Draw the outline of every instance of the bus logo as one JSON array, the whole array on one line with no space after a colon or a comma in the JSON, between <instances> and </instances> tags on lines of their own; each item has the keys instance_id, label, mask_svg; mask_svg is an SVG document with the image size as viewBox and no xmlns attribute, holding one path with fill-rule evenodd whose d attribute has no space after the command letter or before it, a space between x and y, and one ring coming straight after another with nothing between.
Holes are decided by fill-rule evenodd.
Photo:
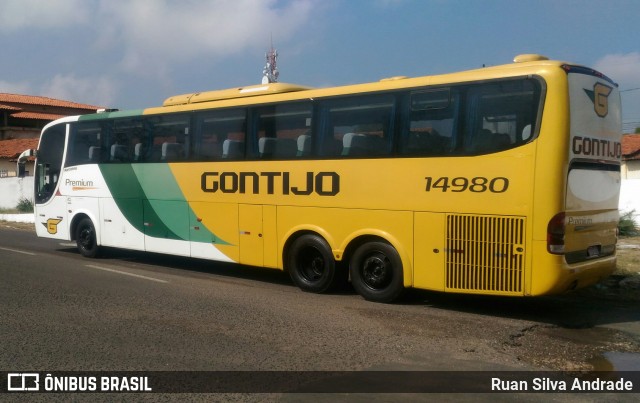
<instances>
[{"instance_id":1,"label":"bus logo","mask_svg":"<svg viewBox=\"0 0 640 403\"><path fill-rule=\"evenodd\" d=\"M51 234L57 234L57 226L62 220L63 219L53 218L49 218L46 223L43 223L47 229L48 233Z\"/></svg>"},{"instance_id":2,"label":"bus logo","mask_svg":"<svg viewBox=\"0 0 640 403\"><path fill-rule=\"evenodd\" d=\"M8 373L7 378L7 391L39 391L39 373Z\"/></svg>"},{"instance_id":3,"label":"bus logo","mask_svg":"<svg viewBox=\"0 0 640 403\"><path fill-rule=\"evenodd\" d=\"M601 83L596 83L593 88L593 90L584 90L593 103L595 112L598 116L603 118L607 116L608 112L608 97L611 92L613 88L608 86Z\"/></svg>"}]
</instances>

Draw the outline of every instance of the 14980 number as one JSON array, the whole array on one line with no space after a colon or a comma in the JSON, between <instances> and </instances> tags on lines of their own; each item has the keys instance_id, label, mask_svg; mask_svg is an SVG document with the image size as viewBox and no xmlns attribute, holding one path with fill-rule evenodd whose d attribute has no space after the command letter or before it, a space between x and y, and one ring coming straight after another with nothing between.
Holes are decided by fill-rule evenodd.
<instances>
[{"instance_id":1,"label":"14980 number","mask_svg":"<svg viewBox=\"0 0 640 403\"><path fill-rule=\"evenodd\" d=\"M426 181L426 187L425 189L427 192L439 190L443 192L451 191L452 192L463 192L468 191L476 193L480 193L488 191L492 193L502 193L506 192L509 186L509 180L504 177L489 178L483 177L475 177L471 178L461 177L441 177L437 178L431 177L425 177Z\"/></svg>"}]
</instances>

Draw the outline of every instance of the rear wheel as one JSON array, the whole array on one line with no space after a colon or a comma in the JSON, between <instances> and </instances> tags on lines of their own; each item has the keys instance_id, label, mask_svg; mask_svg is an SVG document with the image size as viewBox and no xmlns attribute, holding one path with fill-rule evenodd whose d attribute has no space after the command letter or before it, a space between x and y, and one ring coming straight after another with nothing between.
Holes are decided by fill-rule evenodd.
<instances>
[{"instance_id":1,"label":"rear wheel","mask_svg":"<svg viewBox=\"0 0 640 403\"><path fill-rule=\"evenodd\" d=\"M363 297L368 300L378 302L391 302L400 296L404 290L404 283L402 262L399 255L393 246L384 242L377 241L375 242L368 242L358 247L350 260L350 272L352 284L356 291Z\"/></svg>"},{"instance_id":2,"label":"rear wheel","mask_svg":"<svg viewBox=\"0 0 640 403\"><path fill-rule=\"evenodd\" d=\"M92 258L97 256L100 248L97 243L96 233L95 228L90 218L82 218L76 229L76 241L78 250L83 256Z\"/></svg>"},{"instance_id":3,"label":"rear wheel","mask_svg":"<svg viewBox=\"0 0 640 403\"><path fill-rule=\"evenodd\" d=\"M294 240L288 250L287 257L287 269L293 282L304 291L316 293L326 292L334 286L338 278L336 262L329 246L323 238L314 234L305 234Z\"/></svg>"}]
</instances>

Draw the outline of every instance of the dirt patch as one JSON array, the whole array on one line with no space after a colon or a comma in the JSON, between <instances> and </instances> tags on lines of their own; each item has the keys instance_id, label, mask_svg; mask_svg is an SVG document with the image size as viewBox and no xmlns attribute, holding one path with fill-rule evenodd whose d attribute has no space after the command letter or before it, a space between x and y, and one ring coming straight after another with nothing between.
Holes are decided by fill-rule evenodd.
<instances>
[{"instance_id":1,"label":"dirt patch","mask_svg":"<svg viewBox=\"0 0 640 403\"><path fill-rule=\"evenodd\" d=\"M33 223L28 223L10 222L2 220L0 220L0 228L18 229L22 230L26 230L35 232L35 228Z\"/></svg>"},{"instance_id":2,"label":"dirt patch","mask_svg":"<svg viewBox=\"0 0 640 403\"><path fill-rule=\"evenodd\" d=\"M600 360L607 352L613 351L623 353L636 353L640 351L640 343L624 333L612 329L597 327L586 329L572 329L560 327L555 325L538 324L523 329L509 336L508 340L503 341L502 349L506 352L517 356L519 360L530 363L538 367L564 371L591 371L601 369Z\"/></svg>"}]
</instances>

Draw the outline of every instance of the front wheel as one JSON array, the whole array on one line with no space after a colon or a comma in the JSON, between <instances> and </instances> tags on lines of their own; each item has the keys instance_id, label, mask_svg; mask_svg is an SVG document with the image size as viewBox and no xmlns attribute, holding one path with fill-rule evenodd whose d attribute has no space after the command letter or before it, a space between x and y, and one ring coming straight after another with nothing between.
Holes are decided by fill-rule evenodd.
<instances>
[{"instance_id":1,"label":"front wheel","mask_svg":"<svg viewBox=\"0 0 640 403\"><path fill-rule=\"evenodd\" d=\"M350 273L352 284L355 289L361 296L370 301L387 303L391 302L400 296L404 290L404 283L402 262L399 255L394 247L384 242L375 241L377 242L368 242L358 247L350 260Z\"/></svg>"},{"instance_id":2,"label":"front wheel","mask_svg":"<svg viewBox=\"0 0 640 403\"><path fill-rule=\"evenodd\" d=\"M99 248L96 238L96 230L90 218L83 218L79 223L76 229L76 242L78 250L84 257L92 258L98 256Z\"/></svg>"}]
</instances>

